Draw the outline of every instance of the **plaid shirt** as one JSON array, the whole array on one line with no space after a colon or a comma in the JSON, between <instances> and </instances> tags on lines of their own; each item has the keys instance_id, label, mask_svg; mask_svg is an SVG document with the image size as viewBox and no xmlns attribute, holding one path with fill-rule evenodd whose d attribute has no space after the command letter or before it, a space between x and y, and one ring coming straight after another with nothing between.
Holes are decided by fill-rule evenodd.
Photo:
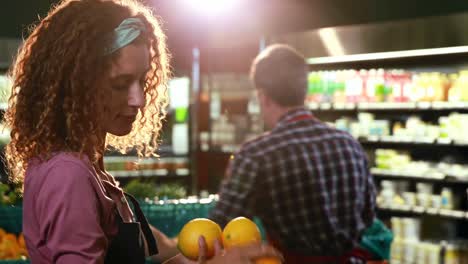
<instances>
[{"instance_id":1,"label":"plaid shirt","mask_svg":"<svg viewBox=\"0 0 468 264\"><path fill-rule=\"evenodd\" d=\"M372 177L369 171L366 155L359 143L348 134L330 127L314 118L307 109L302 108L291 111L283 116L272 131L244 144L231 160L219 193L220 198L210 217L223 226L231 219L240 216L252 217L257 216L261 219L267 233L289 250L306 255L321 255L337 256L357 246L362 232L373 221L375 205L375 189ZM306 115L311 118L298 120Z\"/></svg>"}]
</instances>

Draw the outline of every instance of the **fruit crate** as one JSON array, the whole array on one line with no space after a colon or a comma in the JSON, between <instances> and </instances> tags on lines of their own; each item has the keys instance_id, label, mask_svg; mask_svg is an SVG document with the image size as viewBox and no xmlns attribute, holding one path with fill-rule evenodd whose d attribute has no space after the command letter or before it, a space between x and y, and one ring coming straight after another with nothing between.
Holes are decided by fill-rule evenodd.
<instances>
[{"instance_id":1,"label":"fruit crate","mask_svg":"<svg viewBox=\"0 0 468 264\"><path fill-rule=\"evenodd\" d=\"M156 202L139 202L143 212L147 218L149 223L156 227L170 237L176 236L182 228L185 223L195 218L208 217L209 213L215 206L215 202L210 200L201 202L197 200L192 200L183 199L179 200L175 200Z\"/></svg>"},{"instance_id":2,"label":"fruit crate","mask_svg":"<svg viewBox=\"0 0 468 264\"><path fill-rule=\"evenodd\" d=\"M0 228L1 228L10 233L13 233L17 235L22 232L22 206L1 206L0 204Z\"/></svg>"}]
</instances>

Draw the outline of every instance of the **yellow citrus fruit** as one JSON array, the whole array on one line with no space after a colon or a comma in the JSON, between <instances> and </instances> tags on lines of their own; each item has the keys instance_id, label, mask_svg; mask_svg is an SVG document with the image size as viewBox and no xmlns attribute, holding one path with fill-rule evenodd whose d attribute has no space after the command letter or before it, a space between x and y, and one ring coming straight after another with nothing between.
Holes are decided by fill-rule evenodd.
<instances>
[{"instance_id":1,"label":"yellow citrus fruit","mask_svg":"<svg viewBox=\"0 0 468 264\"><path fill-rule=\"evenodd\" d=\"M225 227L223 231L222 238L223 244L225 248L229 248L235 246L241 246L261 241L261 234L259 229L255 223L251 220L247 218L243 217L237 217L229 222Z\"/></svg>"},{"instance_id":2,"label":"yellow citrus fruit","mask_svg":"<svg viewBox=\"0 0 468 264\"><path fill-rule=\"evenodd\" d=\"M221 236L222 232L220 226L216 223L208 219L204 218L198 218L190 221L184 225L178 236L178 248L183 255L188 258L192 260L198 259L199 255L199 246L198 241L200 236L204 236L205 240L207 244L207 258L211 258L214 254L214 244L216 240L221 240Z\"/></svg>"},{"instance_id":3,"label":"yellow citrus fruit","mask_svg":"<svg viewBox=\"0 0 468 264\"><path fill-rule=\"evenodd\" d=\"M18 243L20 247L25 248L26 248L25 238L24 237L23 233L20 233L18 237Z\"/></svg>"},{"instance_id":4,"label":"yellow citrus fruit","mask_svg":"<svg viewBox=\"0 0 468 264\"><path fill-rule=\"evenodd\" d=\"M3 240L5 241L7 240L12 242L10 243L17 244L17 238L14 234L8 233L3 236Z\"/></svg>"},{"instance_id":5,"label":"yellow citrus fruit","mask_svg":"<svg viewBox=\"0 0 468 264\"><path fill-rule=\"evenodd\" d=\"M274 257L263 257L255 259L255 264L281 264L281 262L278 258Z\"/></svg>"}]
</instances>

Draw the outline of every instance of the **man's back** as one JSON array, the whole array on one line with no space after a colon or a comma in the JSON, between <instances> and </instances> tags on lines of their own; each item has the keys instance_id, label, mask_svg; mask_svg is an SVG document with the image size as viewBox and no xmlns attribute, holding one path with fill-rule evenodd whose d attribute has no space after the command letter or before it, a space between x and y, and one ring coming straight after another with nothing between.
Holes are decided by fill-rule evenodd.
<instances>
[{"instance_id":1,"label":"man's back","mask_svg":"<svg viewBox=\"0 0 468 264\"><path fill-rule=\"evenodd\" d=\"M255 215L260 217L269 235L289 250L309 255L338 255L354 248L363 229L370 224L374 216L375 190L368 170L366 156L358 142L346 133L332 128L313 118L307 110L299 109L290 112L282 118L271 132L245 144L236 156L228 170L228 179L223 183L220 194L220 202L212 215L214 219L223 224L231 218L240 215Z\"/></svg>"}]
</instances>

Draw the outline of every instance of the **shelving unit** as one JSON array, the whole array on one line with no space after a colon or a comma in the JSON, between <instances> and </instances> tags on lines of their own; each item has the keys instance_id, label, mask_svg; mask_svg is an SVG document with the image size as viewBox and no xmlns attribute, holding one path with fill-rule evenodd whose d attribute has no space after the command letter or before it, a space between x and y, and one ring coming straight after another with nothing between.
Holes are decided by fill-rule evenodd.
<instances>
[{"instance_id":1,"label":"shelving unit","mask_svg":"<svg viewBox=\"0 0 468 264\"><path fill-rule=\"evenodd\" d=\"M417 218L429 223L439 223L431 229L437 229L439 224L448 221L458 238L468 239L468 235L464 227L468 226L468 178L464 177L458 178L448 173L401 170L380 169L375 167L370 170L378 188L383 181L390 181L414 192L420 183L429 184L437 194L444 188L449 188L454 194L463 196L455 210L415 206L403 206L396 203L386 207L378 206L376 216L389 223L392 217ZM468 113L468 102L370 102L348 103L335 103L331 102L317 103L307 103L308 107L315 116L327 122L333 122L342 117L349 119L357 118L361 112L372 113L376 118L389 120L390 123L404 120L410 116L418 116L425 121L436 123L441 116L446 116L452 112L463 113ZM392 69L417 69L421 71L427 67L429 72L431 67L436 65L448 68L465 64L468 60L468 47L463 49L444 49L428 50L423 54L415 54L411 52L374 54L367 56L349 56L312 59L308 60L310 71L354 69L356 70L377 68ZM371 166L375 166L374 161L374 150L379 149L393 149L403 151L415 156L418 161L423 157L432 162L439 161L448 155L461 160L466 164L468 155L468 142L455 141L448 138L441 139L433 137L407 137L390 135L388 136L373 136L359 137L358 140L369 155ZM442 238L449 235L442 230L437 231L441 239L453 239L453 237ZM433 232L425 230L425 235Z\"/></svg>"}]
</instances>

